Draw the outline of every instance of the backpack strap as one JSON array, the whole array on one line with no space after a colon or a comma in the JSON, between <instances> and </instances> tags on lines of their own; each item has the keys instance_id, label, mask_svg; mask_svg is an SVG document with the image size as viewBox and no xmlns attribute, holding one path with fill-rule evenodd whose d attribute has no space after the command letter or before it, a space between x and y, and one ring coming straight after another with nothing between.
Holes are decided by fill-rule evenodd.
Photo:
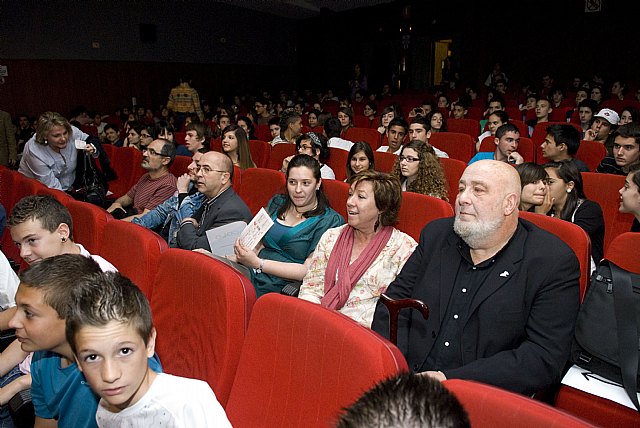
<instances>
[{"instance_id":1,"label":"backpack strap","mask_svg":"<svg viewBox=\"0 0 640 428\"><path fill-rule=\"evenodd\" d=\"M640 411L640 405L637 398L638 350L638 320L636 320L635 309L636 299L634 295L632 287L631 274L627 271L622 269L609 261L614 286L613 291L617 328L618 343L620 363L623 385L626 392L638 411Z\"/></svg>"}]
</instances>

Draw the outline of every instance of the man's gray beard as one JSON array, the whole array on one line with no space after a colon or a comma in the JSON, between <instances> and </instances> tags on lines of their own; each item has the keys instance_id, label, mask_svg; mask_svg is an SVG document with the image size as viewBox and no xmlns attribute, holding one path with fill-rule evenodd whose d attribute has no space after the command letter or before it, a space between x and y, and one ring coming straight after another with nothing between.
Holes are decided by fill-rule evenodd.
<instances>
[{"instance_id":1,"label":"man's gray beard","mask_svg":"<svg viewBox=\"0 0 640 428\"><path fill-rule=\"evenodd\" d=\"M476 222L463 222L456 215L453 228L456 234L467 243L468 246L473 249L482 247L487 241L502 225L504 221L503 216L492 221Z\"/></svg>"}]
</instances>

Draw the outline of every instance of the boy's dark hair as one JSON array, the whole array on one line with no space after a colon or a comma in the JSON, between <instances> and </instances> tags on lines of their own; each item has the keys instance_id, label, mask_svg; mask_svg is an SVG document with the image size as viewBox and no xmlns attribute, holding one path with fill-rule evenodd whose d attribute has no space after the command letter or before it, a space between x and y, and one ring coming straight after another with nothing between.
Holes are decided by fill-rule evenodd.
<instances>
[{"instance_id":1,"label":"boy's dark hair","mask_svg":"<svg viewBox=\"0 0 640 428\"><path fill-rule=\"evenodd\" d=\"M407 122L403 119L399 117L396 117L390 121L387 128L387 132L394 126L400 126L404 128L405 135L408 131L409 126Z\"/></svg>"},{"instance_id":2,"label":"boy's dark hair","mask_svg":"<svg viewBox=\"0 0 640 428\"><path fill-rule=\"evenodd\" d=\"M20 287L27 287L41 290L43 302L54 309L60 318L66 320L70 312L70 305L73 291L82 278L100 272L100 267L93 259L77 254L63 254L44 259L30 266L20 273Z\"/></svg>"},{"instance_id":3,"label":"boy's dark hair","mask_svg":"<svg viewBox=\"0 0 640 428\"><path fill-rule=\"evenodd\" d=\"M268 120L268 124L269 126L273 125L277 125L280 126L280 120L279 116L274 116Z\"/></svg>"},{"instance_id":4,"label":"boy's dark hair","mask_svg":"<svg viewBox=\"0 0 640 428\"><path fill-rule=\"evenodd\" d=\"M520 132L519 128L515 125L511 123L504 123L504 124L497 128L496 132L495 137L499 139L503 136L508 132L514 132L520 134Z\"/></svg>"},{"instance_id":5,"label":"boy's dark hair","mask_svg":"<svg viewBox=\"0 0 640 428\"><path fill-rule=\"evenodd\" d=\"M39 220L43 228L52 233L56 231L60 224L64 223L68 225L69 229L69 239L73 241L73 224L71 215L65 206L52 196L44 195L32 195L24 197L15 204L11 212L6 225L10 228L30 220L34 221Z\"/></svg>"},{"instance_id":6,"label":"boy's dark hair","mask_svg":"<svg viewBox=\"0 0 640 428\"><path fill-rule=\"evenodd\" d=\"M324 124L324 129L325 133L328 138L340 137L342 131L342 127L338 118L336 117L330 117Z\"/></svg>"},{"instance_id":7,"label":"boy's dark hair","mask_svg":"<svg viewBox=\"0 0 640 428\"><path fill-rule=\"evenodd\" d=\"M363 395L345 411L338 422L337 428L354 428L377 427L384 428L407 427L432 427L447 428L470 427L470 423L466 411L456 397L439 382L426 376L417 376L408 372L388 379L379 383Z\"/></svg>"},{"instance_id":8,"label":"boy's dark hair","mask_svg":"<svg viewBox=\"0 0 640 428\"><path fill-rule=\"evenodd\" d=\"M196 132L198 139L204 139L203 145L209 146L209 139L211 135L211 131L210 127L206 124L201 122L192 122L187 124L185 128L185 132L191 130Z\"/></svg>"},{"instance_id":9,"label":"boy's dark hair","mask_svg":"<svg viewBox=\"0 0 640 428\"><path fill-rule=\"evenodd\" d=\"M417 116L412 120L411 124L418 124L422 126L425 130L427 132L431 130L431 125L429 120L428 120L423 116ZM391 125L391 124L392 123L388 124Z\"/></svg>"},{"instance_id":10,"label":"boy's dark hair","mask_svg":"<svg viewBox=\"0 0 640 428\"><path fill-rule=\"evenodd\" d=\"M70 302L70 309L66 322L66 338L74 353L76 353L75 335L83 326L102 327L113 321L131 325L142 338L146 346L151 336L153 329L153 324L150 306L148 300L142 292L131 280L117 272L100 272L84 277L74 285Z\"/></svg>"},{"instance_id":11,"label":"boy's dark hair","mask_svg":"<svg viewBox=\"0 0 640 428\"><path fill-rule=\"evenodd\" d=\"M556 145L563 144L567 145L567 153L573 157L577 152L580 146L580 141L581 137L580 132L571 125L567 124L555 124L547 127L545 132L554 138Z\"/></svg>"}]
</instances>

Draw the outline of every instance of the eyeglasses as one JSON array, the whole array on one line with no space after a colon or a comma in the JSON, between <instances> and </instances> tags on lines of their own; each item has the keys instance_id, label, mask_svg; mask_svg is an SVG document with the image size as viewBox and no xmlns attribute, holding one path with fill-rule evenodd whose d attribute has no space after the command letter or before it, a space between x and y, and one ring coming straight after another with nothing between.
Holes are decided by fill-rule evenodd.
<instances>
[{"instance_id":1,"label":"eyeglasses","mask_svg":"<svg viewBox=\"0 0 640 428\"><path fill-rule=\"evenodd\" d=\"M197 173L198 172L202 171L203 174L208 174L212 172L226 173L230 173L227 171L225 171L213 169L205 165L206 166L198 166L196 169Z\"/></svg>"},{"instance_id":2,"label":"eyeglasses","mask_svg":"<svg viewBox=\"0 0 640 428\"><path fill-rule=\"evenodd\" d=\"M156 152L154 149L150 148L147 147L149 146L141 146L141 150L144 154L145 151L151 155L154 156L159 156L168 157L167 155L160 153Z\"/></svg>"},{"instance_id":3,"label":"eyeglasses","mask_svg":"<svg viewBox=\"0 0 640 428\"><path fill-rule=\"evenodd\" d=\"M400 162L405 161L408 163L412 163L420 160L420 158L410 157L412 156L405 156L401 155L400 154L399 159Z\"/></svg>"}]
</instances>

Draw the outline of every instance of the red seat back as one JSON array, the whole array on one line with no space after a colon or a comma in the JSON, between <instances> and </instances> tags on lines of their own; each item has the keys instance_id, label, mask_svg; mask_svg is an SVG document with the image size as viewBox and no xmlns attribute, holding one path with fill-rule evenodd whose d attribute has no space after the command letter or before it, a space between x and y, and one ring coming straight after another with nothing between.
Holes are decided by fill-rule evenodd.
<instances>
[{"instance_id":1,"label":"red seat back","mask_svg":"<svg viewBox=\"0 0 640 428\"><path fill-rule=\"evenodd\" d=\"M273 139L270 132L268 124L257 124L255 127L255 135L258 140L266 141L270 141Z\"/></svg>"},{"instance_id":2,"label":"red seat back","mask_svg":"<svg viewBox=\"0 0 640 428\"><path fill-rule=\"evenodd\" d=\"M460 119L450 118L447 122L448 128L448 132L464 133L470 136L475 140L480 133L480 124L478 120L472 119Z\"/></svg>"},{"instance_id":3,"label":"red seat back","mask_svg":"<svg viewBox=\"0 0 640 428\"><path fill-rule=\"evenodd\" d=\"M640 254L640 233L630 232L625 232L613 238L605 254L605 258L611 261L622 268L634 273L640 274L640 259L637 254Z\"/></svg>"},{"instance_id":4,"label":"red seat back","mask_svg":"<svg viewBox=\"0 0 640 428\"><path fill-rule=\"evenodd\" d=\"M451 204L441 199L425 195L412 192L402 192L402 202L399 213L397 228L411 236L417 241L419 241L420 234L425 225L435 219L453 216L454 212Z\"/></svg>"},{"instance_id":5,"label":"red seat back","mask_svg":"<svg viewBox=\"0 0 640 428\"><path fill-rule=\"evenodd\" d=\"M326 164L333 170L335 174L336 180L344 181L346 178L346 163L349 157L349 152L343 149L338 148L334 147L329 147L330 157L326 160Z\"/></svg>"},{"instance_id":6,"label":"red seat back","mask_svg":"<svg viewBox=\"0 0 640 428\"><path fill-rule=\"evenodd\" d=\"M519 212L520 217L553 234L561 239L573 250L576 255L580 265L580 299L582 300L589 284L591 268L591 244L590 239L586 232L580 227L568 221L540 214L532 213L524 211Z\"/></svg>"},{"instance_id":7,"label":"red seat back","mask_svg":"<svg viewBox=\"0 0 640 428\"><path fill-rule=\"evenodd\" d=\"M376 170L381 172L390 173L392 172L397 159L398 155L388 152L380 152L374 151L375 169Z\"/></svg>"},{"instance_id":8,"label":"red seat back","mask_svg":"<svg viewBox=\"0 0 640 428\"><path fill-rule=\"evenodd\" d=\"M466 167L466 163L456 159L446 158L438 158L441 164L446 178L449 191L449 203L455 207L455 202L458 192L459 182Z\"/></svg>"},{"instance_id":9,"label":"red seat back","mask_svg":"<svg viewBox=\"0 0 640 428\"><path fill-rule=\"evenodd\" d=\"M255 163L256 167L262 168L266 168L269 162L270 153L271 149L271 145L267 142L259 140L249 140L249 148L253 162Z\"/></svg>"},{"instance_id":10,"label":"red seat back","mask_svg":"<svg viewBox=\"0 0 640 428\"><path fill-rule=\"evenodd\" d=\"M252 308L256 298L254 287L249 280L230 266L201 254L179 249L169 249L162 254L159 261L151 302L154 324L157 330L156 349L166 372L176 375L203 380L209 383L220 403L226 405L236 371Z\"/></svg>"},{"instance_id":11,"label":"red seat back","mask_svg":"<svg viewBox=\"0 0 640 428\"><path fill-rule=\"evenodd\" d=\"M448 154L450 158L458 159L466 163L476 154L476 148L474 138L466 134L451 132L437 132L431 134L431 138L429 139L429 143Z\"/></svg>"},{"instance_id":12,"label":"red seat back","mask_svg":"<svg viewBox=\"0 0 640 428\"><path fill-rule=\"evenodd\" d=\"M602 160L607 154L607 151L604 144L594 141L581 140L579 149L574 157L584 162L588 167L591 171L595 171L598 166Z\"/></svg>"},{"instance_id":13,"label":"red seat back","mask_svg":"<svg viewBox=\"0 0 640 428\"><path fill-rule=\"evenodd\" d=\"M589 423L552 407L539 401L508 391L492 386L472 381L460 379L445 380L443 385L454 394L468 413L470 424L475 428L516 427L593 427Z\"/></svg>"},{"instance_id":14,"label":"red seat back","mask_svg":"<svg viewBox=\"0 0 640 428\"><path fill-rule=\"evenodd\" d=\"M255 427L258 420L261 426L291 426L310 427L333 426L343 408L351 404L377 383L388 377L407 371L407 366L403 356L397 348L379 335L337 312L328 310L319 305L288 296L272 293L262 297L257 301L253 310L234 382L226 409L227 414L234 427Z\"/></svg>"},{"instance_id":15,"label":"red seat back","mask_svg":"<svg viewBox=\"0 0 640 428\"><path fill-rule=\"evenodd\" d=\"M188 172L188 166L191 164L192 160L191 156L187 156L177 155L169 168L170 173L177 177L179 177L184 174Z\"/></svg>"},{"instance_id":16,"label":"red seat back","mask_svg":"<svg viewBox=\"0 0 640 428\"><path fill-rule=\"evenodd\" d=\"M601 427L630 428L637 428L640 423L640 417L637 411L607 399L596 396L565 385L561 385L555 400L554 406L562 411L570 414Z\"/></svg>"},{"instance_id":17,"label":"red seat back","mask_svg":"<svg viewBox=\"0 0 640 428\"><path fill-rule=\"evenodd\" d=\"M84 246L91 254L97 254L101 251L105 237L104 231L107 223L113 219L112 215L102 208L86 202L76 201L71 201L66 205L73 219L73 229L74 241ZM114 236L110 239L116 239Z\"/></svg>"},{"instance_id":18,"label":"red seat back","mask_svg":"<svg viewBox=\"0 0 640 428\"><path fill-rule=\"evenodd\" d=\"M282 167L282 163L285 158L289 156L296 155L297 153L296 144L287 144L283 143L281 144L277 144L271 148L271 150L268 167L269 169L280 170Z\"/></svg>"},{"instance_id":19,"label":"red seat back","mask_svg":"<svg viewBox=\"0 0 640 428\"><path fill-rule=\"evenodd\" d=\"M350 187L348 183L338 180L323 180L323 185L322 183L323 190L329 201L330 206L343 217L346 222L347 218L346 204L349 194Z\"/></svg>"},{"instance_id":20,"label":"red seat back","mask_svg":"<svg viewBox=\"0 0 640 428\"><path fill-rule=\"evenodd\" d=\"M354 142L361 141L365 141L371 146L374 151L379 147L381 139L381 134L378 133L377 129L369 128L352 127L347 130L345 134L344 139Z\"/></svg>"},{"instance_id":21,"label":"red seat back","mask_svg":"<svg viewBox=\"0 0 640 428\"><path fill-rule=\"evenodd\" d=\"M269 200L277 193L283 191L286 182L285 175L281 172L269 169L261 168L250 168L242 172L242 179L238 194L244 200L254 216L259 211L261 207L267 207Z\"/></svg>"},{"instance_id":22,"label":"red seat back","mask_svg":"<svg viewBox=\"0 0 640 428\"><path fill-rule=\"evenodd\" d=\"M104 235L110 239L104 239L99 254L114 265L122 274L130 278L144 293L149 300L152 295L153 285L159 264L161 253L168 249L168 245L159 235L148 229L132 223L114 220L108 221L104 229ZM180 270L177 266L173 266L174 269Z\"/></svg>"},{"instance_id":23,"label":"red seat back","mask_svg":"<svg viewBox=\"0 0 640 428\"><path fill-rule=\"evenodd\" d=\"M634 218L632 214L624 214L619 212L620 200L619 190L624 186L626 176L621 175L605 174L590 172L582 172L583 188L587 198L592 200L598 203L602 209L605 222L605 233L604 246L605 254L609 245L614 238L620 234L630 230Z\"/></svg>"}]
</instances>

